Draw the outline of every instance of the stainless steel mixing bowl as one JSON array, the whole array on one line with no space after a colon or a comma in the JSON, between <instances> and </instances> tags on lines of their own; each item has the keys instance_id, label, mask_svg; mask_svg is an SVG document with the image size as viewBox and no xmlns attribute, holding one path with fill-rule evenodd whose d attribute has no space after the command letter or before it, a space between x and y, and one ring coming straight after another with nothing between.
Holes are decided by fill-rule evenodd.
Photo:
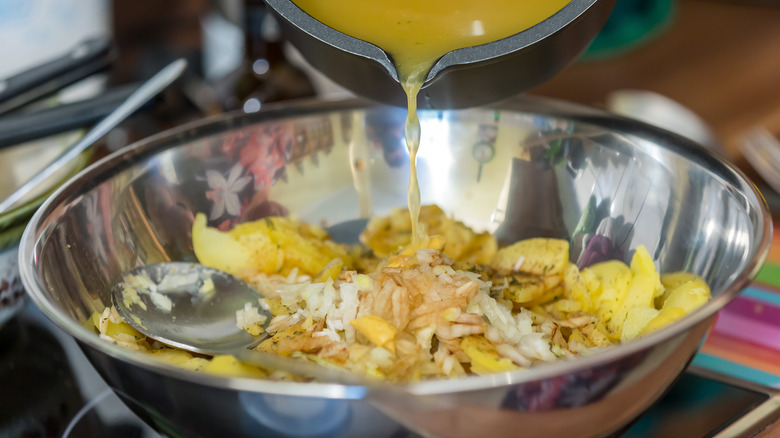
<instances>
[{"instance_id":1,"label":"stainless steel mixing bowl","mask_svg":"<svg viewBox=\"0 0 780 438\"><path fill-rule=\"evenodd\" d=\"M361 219L405 205L409 167L401 130L406 111L357 101L334 103L302 103L252 114L218 117L158 135L97 162L63 187L40 208L25 232L19 253L23 283L41 311L77 339L90 361L126 404L167 436L392 437L410 430L426 436L458 437L491 436L603 436L620 430L662 395L686 367L719 309L732 299L757 271L767 252L772 231L767 208L752 184L734 167L680 136L596 110L553 101L524 98L491 108L421 112L423 139L419 160L423 202L439 204L444 210L477 229L491 230L505 243L531 236L553 236L572 239L572 260L578 260L587 237L600 233L613 243L610 255L628 257L636 246L644 243L663 272L686 270L702 275L712 287L714 298L702 308L664 330L594 355L517 372L414 384L397 391L391 388L289 383L210 376L174 368L102 340L82 324L91 313L108 306L110 285L121 273L144 263L193 259L189 232L195 211L208 213L211 224L224 226L273 214L290 214L330 228L338 239L353 239Z\"/></svg>"},{"instance_id":2,"label":"stainless steel mixing bowl","mask_svg":"<svg viewBox=\"0 0 780 438\"><path fill-rule=\"evenodd\" d=\"M418 96L418 107L436 109L465 108L499 101L526 91L548 80L575 60L588 46L605 24L617 0L572 0L557 13L533 27L503 39L482 45L455 50L443 55L432 67ZM406 106L406 97L399 83L399 77L390 55L375 45L340 32L323 24L303 11L290 0L266 0L266 4L272 8L280 18L282 33L304 56L315 67L337 83L358 94L388 104Z\"/></svg>"}]
</instances>

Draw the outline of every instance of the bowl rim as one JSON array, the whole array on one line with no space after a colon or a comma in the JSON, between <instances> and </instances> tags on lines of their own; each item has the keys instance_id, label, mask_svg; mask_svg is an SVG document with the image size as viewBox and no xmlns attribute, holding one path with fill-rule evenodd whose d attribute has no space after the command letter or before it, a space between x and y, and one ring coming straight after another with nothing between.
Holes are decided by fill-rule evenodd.
<instances>
[{"instance_id":1,"label":"bowl rim","mask_svg":"<svg viewBox=\"0 0 780 438\"><path fill-rule=\"evenodd\" d=\"M514 111L563 118L625 132L653 141L660 146L710 169L733 186L748 199L748 207L756 209L756 242L750 249L747 262L731 283L704 305L682 319L658 331L626 343L610 347L596 354L520 370L489 375L401 384L378 383L374 386L347 385L327 383L302 383L235 377L222 377L181 369L103 340L50 302L46 297L45 286L36 274L36 248L42 244L39 235L57 221L49 215L84 188L92 187L101 180L98 176L118 166L124 169L148 156L198 138L253 124L292 116L301 117L325 112L375 108L394 108L361 99L351 99L340 101L306 100L270 105L255 113L232 112L197 120L143 139L105 157L86 168L57 189L34 214L23 234L19 250L19 263L22 281L34 303L44 314L81 344L125 362L168 377L200 385L251 392L344 399L362 398L374 390L393 391L400 390L406 394L433 395L481 390L545 379L603 365L648 349L674 337L682 335L696 325L710 320L754 278L768 254L772 235L772 221L766 202L754 184L738 169L721 156L686 138L639 121L612 114L602 110L559 100L529 96L522 96L481 109Z\"/></svg>"}]
</instances>

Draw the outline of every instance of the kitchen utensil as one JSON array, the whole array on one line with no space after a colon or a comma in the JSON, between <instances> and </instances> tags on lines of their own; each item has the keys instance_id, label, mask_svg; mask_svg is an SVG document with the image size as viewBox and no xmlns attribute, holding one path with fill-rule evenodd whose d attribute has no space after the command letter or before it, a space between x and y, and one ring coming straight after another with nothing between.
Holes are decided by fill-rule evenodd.
<instances>
[{"instance_id":1,"label":"kitchen utensil","mask_svg":"<svg viewBox=\"0 0 780 438\"><path fill-rule=\"evenodd\" d=\"M290 436L391 437L409 430L428 436L455 437L527 435L553 437L614 435L655 402L685 369L718 311L737 295L756 273L768 252L772 221L759 193L737 168L685 138L651 126L594 109L552 100L525 97L489 107L458 111L421 111L422 141L418 162L423 203L437 203L451 216L479 230L492 231L503 244L534 235L571 239L573 261L582 251L576 244L584 235L596 233L601 223L612 223L614 252L628 258L638 245L645 245L661 272L688 271L702 276L712 288L713 298L700 309L658 332L591 355L512 372L403 385L404 391L386 393L379 387L219 377L180 369L103 340L83 322L111 304L110 290L116 277L138 266L173 260L194 262L190 232L196 211L209 215L211 225L225 227L271 215L291 214L308 222L331 228L348 221L387 213L405 205L409 168L402 132L406 109L372 105L362 101L294 103L243 115L226 115L181 127L138 143L101 160L60 189L38 211L23 235L20 258L23 284L41 311L74 337L106 381L132 410L166 435L201 436Z\"/></svg>"},{"instance_id":2,"label":"kitchen utensil","mask_svg":"<svg viewBox=\"0 0 780 438\"><path fill-rule=\"evenodd\" d=\"M557 13L540 23L520 33L491 43L460 49L447 53L434 64L418 97L418 108L463 108L499 101L533 88L549 79L577 58L601 29L615 4L615 0L573 0ZM326 26L304 12L290 0L266 0L280 18L282 34L292 43L313 66L334 81L355 93L381 102L401 106L406 106L406 97L400 86L398 74L389 55L375 45L352 37Z\"/></svg>"},{"instance_id":3,"label":"kitchen utensil","mask_svg":"<svg viewBox=\"0 0 780 438\"><path fill-rule=\"evenodd\" d=\"M279 371L312 378L319 381L351 384L367 382L358 376L305 361L293 359L250 349L268 337L264 334L254 336L237 326L236 311L244 309L245 304L251 304L270 321L272 315L259 307L258 300L264 298L254 288L242 280L224 272L195 263L179 262L165 262L139 267L125 273L112 289L112 302L125 321L143 334L172 346L197 353L213 355L232 355L243 362L255 365L270 371ZM153 287L139 287L133 278L139 276L150 279ZM131 287L140 300L136 304L126 293L126 287ZM211 286L206 290L201 289L209 279ZM158 304L161 298L166 305ZM127 286L128 280L133 285Z\"/></svg>"},{"instance_id":4,"label":"kitchen utensil","mask_svg":"<svg viewBox=\"0 0 780 438\"><path fill-rule=\"evenodd\" d=\"M0 214L9 210L18 202L48 179L60 169L101 138L116 126L180 76L186 67L186 60L180 59L173 62L164 68L134 92L110 114L95 126L76 143L65 151L45 168L18 188L0 203Z\"/></svg>"},{"instance_id":5,"label":"kitchen utensil","mask_svg":"<svg viewBox=\"0 0 780 438\"><path fill-rule=\"evenodd\" d=\"M115 109L124 101L138 88L140 84L130 84L105 91L97 96L74 102L28 111L21 111L0 117L0 148L12 147L21 143L72 130L89 126L99 121ZM147 104L152 105L153 101Z\"/></svg>"},{"instance_id":6,"label":"kitchen utensil","mask_svg":"<svg viewBox=\"0 0 780 438\"><path fill-rule=\"evenodd\" d=\"M109 66L115 55L110 39L105 38L92 38L79 43L65 54L57 58L31 68L4 79L0 78L0 114L6 113L52 93L89 76Z\"/></svg>"}]
</instances>

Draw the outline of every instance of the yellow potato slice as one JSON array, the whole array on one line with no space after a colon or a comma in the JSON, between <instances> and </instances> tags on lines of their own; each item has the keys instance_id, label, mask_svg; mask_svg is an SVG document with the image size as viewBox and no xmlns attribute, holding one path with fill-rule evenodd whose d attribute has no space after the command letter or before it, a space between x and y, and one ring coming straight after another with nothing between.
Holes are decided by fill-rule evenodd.
<instances>
[{"instance_id":1,"label":"yellow potato slice","mask_svg":"<svg viewBox=\"0 0 780 438\"><path fill-rule=\"evenodd\" d=\"M568 343L572 343L577 342L587 347L592 347L593 345L588 338L587 339L580 329L573 329L567 341Z\"/></svg>"},{"instance_id":2,"label":"yellow potato slice","mask_svg":"<svg viewBox=\"0 0 780 438\"><path fill-rule=\"evenodd\" d=\"M425 205L420 208L419 221L427 236L439 236L442 240L443 246L442 251L449 256L459 261L485 264L492 260L498 248L495 238L489 233L477 233L462 223L447 216L445 212L435 205ZM361 242L371 249L377 257L387 257L409 246L411 242L411 219L407 209L394 209L389 216L384 217L372 218L361 235Z\"/></svg>"},{"instance_id":3,"label":"yellow potato slice","mask_svg":"<svg viewBox=\"0 0 780 438\"><path fill-rule=\"evenodd\" d=\"M557 276L547 276L543 277L519 274L517 274L508 278L509 283L507 289L504 290L504 297L518 304L527 304L535 301L560 284L561 278Z\"/></svg>"},{"instance_id":4,"label":"yellow potato slice","mask_svg":"<svg viewBox=\"0 0 780 438\"><path fill-rule=\"evenodd\" d=\"M661 308L671 292L687 282L693 282L709 290L709 288L705 281L700 276L686 272L675 272L666 274L660 276L661 281L665 288L665 292L660 296L656 298L656 307Z\"/></svg>"},{"instance_id":5,"label":"yellow potato slice","mask_svg":"<svg viewBox=\"0 0 780 438\"><path fill-rule=\"evenodd\" d=\"M498 250L498 244L494 236L488 233L482 233L473 237L464 251L457 260L464 262L479 264L488 264L494 257Z\"/></svg>"},{"instance_id":6,"label":"yellow potato slice","mask_svg":"<svg viewBox=\"0 0 780 438\"><path fill-rule=\"evenodd\" d=\"M253 270L252 250L232 235L207 226L207 220L204 214L198 213L195 218L192 229L193 249L200 263L207 266L237 275Z\"/></svg>"},{"instance_id":7,"label":"yellow potato slice","mask_svg":"<svg viewBox=\"0 0 780 438\"><path fill-rule=\"evenodd\" d=\"M664 303L663 308L672 307L680 308L688 314L707 302L710 297L710 291L705 283L698 281L689 281L672 290Z\"/></svg>"},{"instance_id":8,"label":"yellow potato slice","mask_svg":"<svg viewBox=\"0 0 780 438\"><path fill-rule=\"evenodd\" d=\"M219 376L232 377L247 377L262 378L268 375L260 369L242 363L233 356L229 355L219 355L214 357L200 370L206 373Z\"/></svg>"},{"instance_id":9,"label":"yellow potato slice","mask_svg":"<svg viewBox=\"0 0 780 438\"><path fill-rule=\"evenodd\" d=\"M665 307L660 310L658 315L654 318L644 327L640 333L640 337L658 330L680 319L686 315L685 310L675 307Z\"/></svg>"},{"instance_id":10,"label":"yellow potato slice","mask_svg":"<svg viewBox=\"0 0 780 438\"><path fill-rule=\"evenodd\" d=\"M706 287L707 285L701 277L695 274L687 272L674 272L661 275L660 279L662 283L665 288L671 290L675 289L683 284L693 281L697 282Z\"/></svg>"},{"instance_id":11,"label":"yellow potato slice","mask_svg":"<svg viewBox=\"0 0 780 438\"><path fill-rule=\"evenodd\" d=\"M613 260L599 263L583 269L582 274L592 300L591 310L599 316L608 327L625 302L633 276L629 266L620 261ZM617 333L614 327L610 332L613 336Z\"/></svg>"},{"instance_id":12,"label":"yellow potato slice","mask_svg":"<svg viewBox=\"0 0 780 438\"><path fill-rule=\"evenodd\" d=\"M509 371L519 369L510 359L501 357L498 353L495 346L482 336L471 335L464 337L461 343L461 348L471 360L471 371L480 375L499 372Z\"/></svg>"},{"instance_id":13,"label":"yellow potato slice","mask_svg":"<svg viewBox=\"0 0 780 438\"><path fill-rule=\"evenodd\" d=\"M194 357L191 354L185 351L171 348L159 349L146 351L149 355L156 359L171 365L178 366L183 366Z\"/></svg>"},{"instance_id":14,"label":"yellow potato slice","mask_svg":"<svg viewBox=\"0 0 780 438\"><path fill-rule=\"evenodd\" d=\"M653 293L653 298L662 295L665 289L651 256L644 245L640 245L636 249L630 263L630 268L635 276L640 275L645 276L643 281L648 282L648 286L652 287Z\"/></svg>"},{"instance_id":15,"label":"yellow potato slice","mask_svg":"<svg viewBox=\"0 0 780 438\"><path fill-rule=\"evenodd\" d=\"M360 333L377 346L384 348L394 354L395 352L395 345L394 340L398 332L398 329L381 317L374 315L365 315L351 321L350 324Z\"/></svg>"},{"instance_id":16,"label":"yellow potato slice","mask_svg":"<svg viewBox=\"0 0 780 438\"><path fill-rule=\"evenodd\" d=\"M569 244L567 240L544 238L532 238L515 243L498 251L489 265L500 272L519 272L539 276L547 276L562 275L569 259Z\"/></svg>"},{"instance_id":17,"label":"yellow potato slice","mask_svg":"<svg viewBox=\"0 0 780 438\"><path fill-rule=\"evenodd\" d=\"M582 309L592 310L590 294L583 278L578 268L575 264L569 263L564 271L564 288L566 297L580 303Z\"/></svg>"},{"instance_id":18,"label":"yellow potato slice","mask_svg":"<svg viewBox=\"0 0 780 438\"><path fill-rule=\"evenodd\" d=\"M128 335L133 337L138 342L144 341L147 337L125 322L115 323L109 320L106 320L106 326L105 335L114 338L118 335ZM93 312L91 318L93 326L99 331L100 329L100 321L102 318L102 313L97 312Z\"/></svg>"},{"instance_id":19,"label":"yellow potato slice","mask_svg":"<svg viewBox=\"0 0 780 438\"><path fill-rule=\"evenodd\" d=\"M202 264L220 269L246 279L250 278L259 273L271 274L278 273L286 275L297 269L298 273L316 277L327 267L333 267L331 263L349 267L353 265L353 256L348 246L337 244L329 240L326 232L319 227L288 218L272 217L237 225L227 233L207 226L206 216L198 213L193 224L193 248L198 259ZM326 272L322 278L326 279L339 274L335 270Z\"/></svg>"},{"instance_id":20,"label":"yellow potato slice","mask_svg":"<svg viewBox=\"0 0 780 438\"><path fill-rule=\"evenodd\" d=\"M659 315L660 311L653 307L645 306L637 306L628 310L626 318L622 328L620 338L622 342L628 341L639 336L648 324Z\"/></svg>"}]
</instances>

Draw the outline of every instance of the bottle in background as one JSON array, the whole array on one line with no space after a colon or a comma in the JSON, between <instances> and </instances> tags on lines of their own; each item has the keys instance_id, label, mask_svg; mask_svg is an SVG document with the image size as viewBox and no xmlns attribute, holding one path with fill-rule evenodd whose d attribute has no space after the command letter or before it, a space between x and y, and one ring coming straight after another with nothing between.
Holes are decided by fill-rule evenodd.
<instances>
[{"instance_id":1,"label":"bottle in background","mask_svg":"<svg viewBox=\"0 0 780 438\"><path fill-rule=\"evenodd\" d=\"M257 111L266 103L315 96L315 90L307 74L288 60L283 49L284 42L279 34L278 25L263 0L244 0L241 5L243 10L237 15L242 25L244 54L239 66L232 72L215 81L213 85L218 95L223 109L227 111L241 109L247 112Z\"/></svg>"}]
</instances>

